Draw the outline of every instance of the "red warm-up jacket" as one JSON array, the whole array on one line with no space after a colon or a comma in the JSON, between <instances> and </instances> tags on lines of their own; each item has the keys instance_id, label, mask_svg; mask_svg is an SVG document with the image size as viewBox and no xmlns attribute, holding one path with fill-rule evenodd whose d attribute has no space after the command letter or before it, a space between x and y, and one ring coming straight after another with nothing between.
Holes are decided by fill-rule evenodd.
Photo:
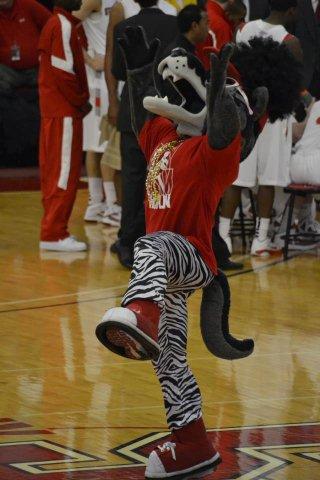
<instances>
[{"instance_id":1,"label":"red warm-up jacket","mask_svg":"<svg viewBox=\"0 0 320 480\"><path fill-rule=\"evenodd\" d=\"M79 39L76 26L79 22L72 14L61 8L54 8L54 14L47 23L42 31L39 43L40 64L39 77L40 108L42 117L50 118L63 117L82 117L83 115L80 108L88 102L89 96L86 73L82 49Z\"/></svg>"}]
</instances>

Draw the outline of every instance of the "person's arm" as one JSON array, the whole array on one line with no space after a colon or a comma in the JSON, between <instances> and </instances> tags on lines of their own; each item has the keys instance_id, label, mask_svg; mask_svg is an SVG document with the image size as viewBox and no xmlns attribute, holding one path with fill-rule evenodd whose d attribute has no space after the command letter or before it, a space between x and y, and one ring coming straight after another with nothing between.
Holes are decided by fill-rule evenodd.
<instances>
[{"instance_id":1,"label":"person's arm","mask_svg":"<svg viewBox=\"0 0 320 480\"><path fill-rule=\"evenodd\" d=\"M121 3L117 2L112 6L109 16L109 20L106 37L106 50L104 66L105 78L107 86L109 101L108 115L108 119L111 125L116 126L118 114L119 110L118 89L118 81L112 73L112 69L113 47L114 49L113 41L114 29L117 24L121 22L124 18L124 12L123 7Z\"/></svg>"},{"instance_id":2,"label":"person's arm","mask_svg":"<svg viewBox=\"0 0 320 480\"><path fill-rule=\"evenodd\" d=\"M80 45L77 36L75 32L71 32L70 39L66 46L66 38L63 42L63 35L60 23L53 31L51 47L51 61L52 71L57 87L69 103L80 110L84 108L88 101L88 90L84 87L85 79L85 74L84 67Z\"/></svg>"},{"instance_id":3,"label":"person's arm","mask_svg":"<svg viewBox=\"0 0 320 480\"><path fill-rule=\"evenodd\" d=\"M52 13L46 8L35 0L31 0L29 6L30 4L30 9L32 17L34 21L38 28L38 29L40 33L42 29L52 15Z\"/></svg>"},{"instance_id":4,"label":"person's arm","mask_svg":"<svg viewBox=\"0 0 320 480\"><path fill-rule=\"evenodd\" d=\"M72 15L79 19L79 20L83 21L93 12L99 12L101 9L101 0L83 0L80 9L72 12Z\"/></svg>"},{"instance_id":5,"label":"person's arm","mask_svg":"<svg viewBox=\"0 0 320 480\"><path fill-rule=\"evenodd\" d=\"M101 9L101 0L83 0L82 4L80 9L72 12L73 16L77 18L83 22L87 19L92 12L99 12ZM94 70L99 72L103 71L104 65L104 56L100 55L96 55L93 57L89 55L87 51L83 48L83 54L85 63L90 66Z\"/></svg>"},{"instance_id":6,"label":"person's arm","mask_svg":"<svg viewBox=\"0 0 320 480\"><path fill-rule=\"evenodd\" d=\"M111 72L116 79L117 80L125 81L127 76L126 69L125 61L120 49L120 45L118 41L119 38L123 37L123 28L121 24L117 24L114 30L113 39L113 48L112 63Z\"/></svg>"},{"instance_id":7,"label":"person's arm","mask_svg":"<svg viewBox=\"0 0 320 480\"><path fill-rule=\"evenodd\" d=\"M283 41L294 56L299 62L303 63L303 53L299 39L296 37L291 35L287 35L289 36Z\"/></svg>"},{"instance_id":8,"label":"person's arm","mask_svg":"<svg viewBox=\"0 0 320 480\"><path fill-rule=\"evenodd\" d=\"M307 107L306 112L306 116L303 122L294 122L292 126L292 132L293 144L297 143L302 137L303 135L309 119L313 106L315 102L315 98L314 100L313 98L309 106Z\"/></svg>"},{"instance_id":9,"label":"person's arm","mask_svg":"<svg viewBox=\"0 0 320 480\"><path fill-rule=\"evenodd\" d=\"M91 57L87 51L83 49L83 55L85 63L95 71L97 72L101 72L104 70L105 58L103 55L95 54L95 56Z\"/></svg>"}]
</instances>

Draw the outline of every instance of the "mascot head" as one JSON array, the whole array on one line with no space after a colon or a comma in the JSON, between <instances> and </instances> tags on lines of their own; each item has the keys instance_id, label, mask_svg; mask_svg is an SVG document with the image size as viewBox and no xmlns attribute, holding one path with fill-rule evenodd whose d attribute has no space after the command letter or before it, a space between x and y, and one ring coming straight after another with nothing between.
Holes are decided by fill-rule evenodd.
<instances>
[{"instance_id":1,"label":"mascot head","mask_svg":"<svg viewBox=\"0 0 320 480\"><path fill-rule=\"evenodd\" d=\"M181 48L175 48L171 54L164 59L158 64L157 69L154 73L154 79L156 88L158 95L154 97L148 96L144 98L144 107L149 111L156 114L170 119L177 124L177 130L179 134L192 136L201 135L204 131L204 126L207 112L206 105L206 73L202 64L198 58Z\"/></svg>"},{"instance_id":2,"label":"mascot head","mask_svg":"<svg viewBox=\"0 0 320 480\"><path fill-rule=\"evenodd\" d=\"M239 106L239 115L243 117L241 121L243 134L246 146L244 156L248 154L261 130L261 120L262 112L257 100L257 93L259 88L266 87L269 93L269 98L267 106L267 116L271 122L284 118L293 112L299 102L302 80L302 72L301 65L293 56L286 46L269 39L254 38L247 44L236 45L228 70L226 88ZM177 132L182 135L194 136L206 133L207 125L207 102L206 87L209 76L202 64L195 56L181 48L177 48L168 56L159 63L154 73L154 82L158 95L145 97L143 103L145 108L152 113L165 117L173 121L177 126Z\"/></svg>"}]
</instances>

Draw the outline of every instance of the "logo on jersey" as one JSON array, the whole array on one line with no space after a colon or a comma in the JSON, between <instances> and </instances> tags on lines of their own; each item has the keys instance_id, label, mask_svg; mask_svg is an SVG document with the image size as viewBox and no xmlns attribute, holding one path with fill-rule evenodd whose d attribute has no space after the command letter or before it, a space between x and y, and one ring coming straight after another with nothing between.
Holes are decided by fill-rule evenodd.
<instances>
[{"instance_id":1,"label":"logo on jersey","mask_svg":"<svg viewBox=\"0 0 320 480\"><path fill-rule=\"evenodd\" d=\"M146 184L148 204L149 208L154 209L167 209L171 208L171 198L173 187L174 178L173 177L172 158L179 145L182 142L176 140L161 146L156 149L150 161Z\"/></svg>"}]
</instances>

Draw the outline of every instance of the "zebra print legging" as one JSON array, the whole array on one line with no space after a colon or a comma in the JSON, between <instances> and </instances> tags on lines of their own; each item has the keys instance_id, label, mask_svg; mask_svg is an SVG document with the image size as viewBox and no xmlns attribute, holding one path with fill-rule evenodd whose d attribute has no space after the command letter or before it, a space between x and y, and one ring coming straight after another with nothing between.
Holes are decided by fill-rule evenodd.
<instances>
[{"instance_id":1,"label":"zebra print legging","mask_svg":"<svg viewBox=\"0 0 320 480\"><path fill-rule=\"evenodd\" d=\"M133 269L128 289L122 301L122 307L136 299L152 300L158 304L161 309L158 340L160 348L160 354L157 360L153 365L162 389L168 424L171 429L177 429L201 417L201 394L196 381L187 363L186 355L187 337L187 298L197 289L207 286L212 280L213 275L201 258L196 249L182 236L169 232L158 232L141 237L135 244Z\"/></svg>"}]
</instances>

